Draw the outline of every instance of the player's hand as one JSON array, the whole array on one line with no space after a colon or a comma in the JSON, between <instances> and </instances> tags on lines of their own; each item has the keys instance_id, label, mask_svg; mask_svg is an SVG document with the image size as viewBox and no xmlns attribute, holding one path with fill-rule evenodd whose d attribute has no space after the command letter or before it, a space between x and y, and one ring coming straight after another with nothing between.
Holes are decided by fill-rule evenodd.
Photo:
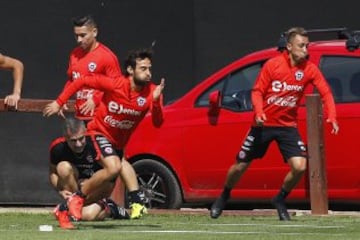
<instances>
[{"instance_id":1,"label":"player's hand","mask_svg":"<svg viewBox=\"0 0 360 240\"><path fill-rule=\"evenodd\" d=\"M61 190L60 192L59 190L59 194L63 199L67 200L73 193L69 191L65 190Z\"/></svg>"},{"instance_id":2,"label":"player's hand","mask_svg":"<svg viewBox=\"0 0 360 240\"><path fill-rule=\"evenodd\" d=\"M10 107L14 107L17 111L18 107L18 102L20 99L20 95L16 93L13 93L13 94L6 96L4 100L4 104Z\"/></svg>"},{"instance_id":3,"label":"player's hand","mask_svg":"<svg viewBox=\"0 0 360 240\"><path fill-rule=\"evenodd\" d=\"M166 79L162 78L159 85L157 85L153 92L153 99L154 101L158 101L160 97L165 86L165 80Z\"/></svg>"},{"instance_id":4,"label":"player's hand","mask_svg":"<svg viewBox=\"0 0 360 240\"><path fill-rule=\"evenodd\" d=\"M332 129L331 133L335 135L337 135L339 131L339 126L337 122L335 121L333 121L329 119L327 119L327 122L332 124Z\"/></svg>"},{"instance_id":5,"label":"player's hand","mask_svg":"<svg viewBox=\"0 0 360 240\"><path fill-rule=\"evenodd\" d=\"M61 108L59 112L58 111L58 116L63 117L61 118L66 119L66 117L64 113L64 111L67 111L69 109L67 105L65 103Z\"/></svg>"},{"instance_id":6,"label":"player's hand","mask_svg":"<svg viewBox=\"0 0 360 240\"><path fill-rule=\"evenodd\" d=\"M256 114L255 119L257 126L262 126L263 124L267 119L266 115L264 114L266 113L262 113L262 114L257 115Z\"/></svg>"},{"instance_id":7,"label":"player's hand","mask_svg":"<svg viewBox=\"0 0 360 240\"><path fill-rule=\"evenodd\" d=\"M54 114L59 113L60 109L61 111L61 106L55 101L52 102L46 105L44 109L43 110L43 115L44 117L48 117Z\"/></svg>"},{"instance_id":8,"label":"player's hand","mask_svg":"<svg viewBox=\"0 0 360 240\"><path fill-rule=\"evenodd\" d=\"M90 113L90 116L93 116L95 109L96 105L92 98L90 98L92 97L88 98L86 102L82 104L79 108L81 114L86 115Z\"/></svg>"}]
</instances>

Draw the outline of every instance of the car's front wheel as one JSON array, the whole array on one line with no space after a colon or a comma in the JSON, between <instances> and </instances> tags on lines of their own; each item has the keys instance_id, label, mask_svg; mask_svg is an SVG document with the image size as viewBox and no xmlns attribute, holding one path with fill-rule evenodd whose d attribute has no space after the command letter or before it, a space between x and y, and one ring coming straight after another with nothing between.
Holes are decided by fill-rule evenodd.
<instances>
[{"instance_id":1,"label":"car's front wheel","mask_svg":"<svg viewBox=\"0 0 360 240\"><path fill-rule=\"evenodd\" d=\"M133 166L137 174L137 176L141 190L144 192L146 200L146 204L148 208L169 209L176 209L181 207L182 201L182 196L180 188L176 178L173 173L168 167L161 163L157 161L150 159L144 159L134 162Z\"/></svg>"}]
</instances>

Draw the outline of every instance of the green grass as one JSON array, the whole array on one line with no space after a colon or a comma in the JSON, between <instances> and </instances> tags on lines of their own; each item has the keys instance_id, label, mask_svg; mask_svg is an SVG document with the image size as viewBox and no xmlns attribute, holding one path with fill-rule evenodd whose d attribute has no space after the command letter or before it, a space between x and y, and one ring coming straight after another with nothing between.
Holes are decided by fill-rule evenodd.
<instances>
[{"instance_id":1,"label":"green grass","mask_svg":"<svg viewBox=\"0 0 360 240\"><path fill-rule=\"evenodd\" d=\"M272 239L276 240L287 239L303 240L312 239L320 240L337 239L360 239L360 217L356 216L341 216L337 215L319 216L303 215L305 216L294 216L291 222L281 222L274 216L223 216L218 219L214 220L203 214L148 214L143 219L135 220L109 220L101 222L76 222L77 230L63 230L58 227L57 223L51 214L19 213L2 213L0 216L0 239L13 240L33 239L40 240L65 240L69 239L84 240L103 240L136 239L145 240L149 239L164 240L176 240L180 239L189 240L199 240L224 239L228 240L239 239ZM54 226L53 232L39 232L38 227L45 224Z\"/></svg>"}]
</instances>

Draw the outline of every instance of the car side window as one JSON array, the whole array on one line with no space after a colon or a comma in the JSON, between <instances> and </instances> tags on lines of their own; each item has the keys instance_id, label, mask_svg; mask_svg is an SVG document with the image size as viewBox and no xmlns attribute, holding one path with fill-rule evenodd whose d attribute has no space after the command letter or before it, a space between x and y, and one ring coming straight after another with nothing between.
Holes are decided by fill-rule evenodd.
<instances>
[{"instance_id":1,"label":"car side window","mask_svg":"<svg viewBox=\"0 0 360 240\"><path fill-rule=\"evenodd\" d=\"M334 56L323 56L320 62L320 68L324 76L328 82L332 90L334 97L336 103L360 102L360 58L356 57Z\"/></svg>"},{"instance_id":2,"label":"car side window","mask_svg":"<svg viewBox=\"0 0 360 240\"><path fill-rule=\"evenodd\" d=\"M238 70L230 74L228 78L226 79L222 93L222 107L230 110L237 111L248 111L252 110L251 94L251 90L258 75L263 64L263 62L254 64Z\"/></svg>"},{"instance_id":3,"label":"car side window","mask_svg":"<svg viewBox=\"0 0 360 240\"><path fill-rule=\"evenodd\" d=\"M195 106L201 107L208 106L209 106L209 97L210 93L215 91L217 90L221 91L223 87L224 83L224 81L220 80L222 81L219 81L215 84L213 85L209 88L203 93L200 96L197 100L195 104Z\"/></svg>"},{"instance_id":4,"label":"car side window","mask_svg":"<svg viewBox=\"0 0 360 240\"><path fill-rule=\"evenodd\" d=\"M209 96L212 91L220 90L222 94L222 107L233 111L248 111L252 110L251 97L251 90L258 75L262 66L265 61L251 65L235 71L228 74L217 82L217 83L209 88L200 96L196 102L196 106L209 106Z\"/></svg>"}]
</instances>

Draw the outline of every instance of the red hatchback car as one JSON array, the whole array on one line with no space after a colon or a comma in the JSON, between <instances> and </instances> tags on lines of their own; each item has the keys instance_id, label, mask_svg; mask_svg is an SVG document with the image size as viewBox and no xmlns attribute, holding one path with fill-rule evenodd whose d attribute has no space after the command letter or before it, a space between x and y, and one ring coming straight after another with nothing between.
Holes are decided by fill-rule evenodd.
<instances>
[{"instance_id":1,"label":"red hatchback car","mask_svg":"<svg viewBox=\"0 0 360 240\"><path fill-rule=\"evenodd\" d=\"M179 208L185 203L209 203L215 200L222 190L228 168L233 164L243 139L253 119L250 91L262 66L267 59L279 54L283 43L279 40L279 47L258 51L243 57L218 71L203 81L179 99L165 106L164 111L165 120L161 128L153 127L151 117L147 116L135 131L126 149L127 154L137 173L139 181L146 194L150 208ZM340 133L335 136L330 134L331 126L325 123L325 151L329 202L360 202L360 160L359 156L360 142L358 138L360 134L360 54L359 45L360 37L355 33L348 33L343 29L338 29L338 35L348 39L312 42L309 47L310 59L319 66L332 89L336 102ZM289 168L283 161L277 146L273 144L263 159L254 161L232 192L231 200L236 202L267 201L276 194ZM289 201L309 203L309 177L305 175L289 197ZM299 108L299 130L306 141L306 112L305 105ZM305 93L312 93L316 90L309 86ZM210 104L211 101L219 104Z\"/></svg>"}]
</instances>

